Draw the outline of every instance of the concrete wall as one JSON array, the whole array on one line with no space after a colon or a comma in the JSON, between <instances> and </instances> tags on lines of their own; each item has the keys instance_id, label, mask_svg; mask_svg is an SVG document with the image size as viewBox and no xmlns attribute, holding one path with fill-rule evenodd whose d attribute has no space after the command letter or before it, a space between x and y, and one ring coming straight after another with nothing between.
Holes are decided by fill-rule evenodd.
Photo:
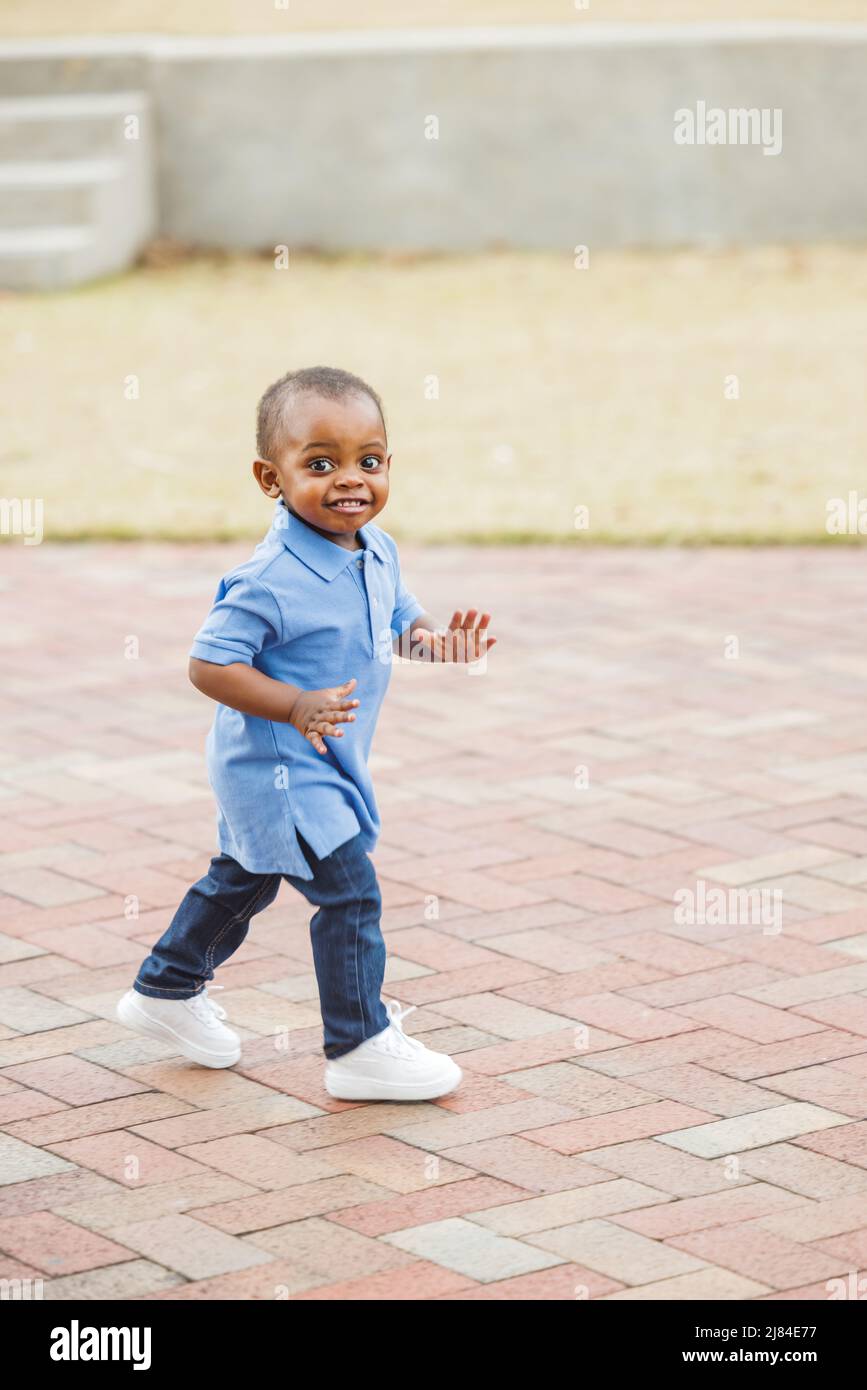
<instances>
[{"instance_id":1,"label":"concrete wall","mask_svg":"<svg viewBox=\"0 0 867 1390\"><path fill-rule=\"evenodd\" d=\"M554 247L854 239L867 235L864 135L867 128L867 25L596 25L579 22L568 27L388 32L273 38L87 40L0 45L0 94L142 87L150 92L156 115L160 229L166 235L207 245L243 248L312 245L328 249ZM678 146L673 139L674 111L702 101L709 107L779 108L782 112L783 151L769 158L756 145ZM425 118L439 119L439 140L425 139Z\"/></svg>"}]
</instances>

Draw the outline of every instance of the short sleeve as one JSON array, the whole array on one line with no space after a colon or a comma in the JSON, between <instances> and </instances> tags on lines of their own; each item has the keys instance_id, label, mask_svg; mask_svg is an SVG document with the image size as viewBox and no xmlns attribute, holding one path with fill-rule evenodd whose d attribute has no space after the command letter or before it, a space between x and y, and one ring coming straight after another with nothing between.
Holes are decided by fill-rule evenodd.
<instances>
[{"instance_id":1,"label":"short sleeve","mask_svg":"<svg viewBox=\"0 0 867 1390\"><path fill-rule=\"evenodd\" d=\"M254 657L264 649L281 642L282 625L279 607L271 591L256 579L246 575L221 580L211 611L195 637L190 653L191 657L222 665L237 663L252 664Z\"/></svg>"},{"instance_id":2,"label":"short sleeve","mask_svg":"<svg viewBox=\"0 0 867 1390\"><path fill-rule=\"evenodd\" d=\"M415 596L404 587L397 556L394 561L397 574L394 606L390 625L392 633L395 637L400 636L413 621L424 613L424 607Z\"/></svg>"}]
</instances>

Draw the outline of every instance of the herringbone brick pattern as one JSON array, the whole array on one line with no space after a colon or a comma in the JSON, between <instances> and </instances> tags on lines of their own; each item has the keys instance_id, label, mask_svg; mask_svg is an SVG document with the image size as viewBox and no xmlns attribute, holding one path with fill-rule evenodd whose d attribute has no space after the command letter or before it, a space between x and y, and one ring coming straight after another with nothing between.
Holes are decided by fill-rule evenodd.
<instances>
[{"instance_id":1,"label":"herringbone brick pattern","mask_svg":"<svg viewBox=\"0 0 867 1390\"><path fill-rule=\"evenodd\" d=\"M211 709L185 680L186 650L223 574L249 547L47 546L3 550L0 811L0 1277L42 1278L47 1299L824 1299L867 1264L867 676L864 561L855 549L751 551L404 548L406 580L432 612L484 606L500 641L484 670L396 665L372 759L384 829L376 854L389 956L386 996L417 1006L406 1029L460 1059L463 1086L436 1104L335 1103L322 1088L321 1032L304 901L287 886L219 976L230 1021L244 1039L243 1061L228 1073L201 1070L114 1022L115 1001L214 848L214 815L202 755Z\"/></svg>"}]
</instances>

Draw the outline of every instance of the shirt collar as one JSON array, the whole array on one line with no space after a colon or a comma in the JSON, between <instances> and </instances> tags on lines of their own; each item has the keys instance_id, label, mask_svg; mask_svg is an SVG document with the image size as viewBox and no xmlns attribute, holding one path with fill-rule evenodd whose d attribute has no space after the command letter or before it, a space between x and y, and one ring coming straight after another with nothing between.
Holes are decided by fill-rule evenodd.
<instances>
[{"instance_id":1,"label":"shirt collar","mask_svg":"<svg viewBox=\"0 0 867 1390\"><path fill-rule=\"evenodd\" d=\"M327 539L290 512L281 497L276 504L272 527L288 549L324 579L332 580L345 570L352 560L361 558L360 552L348 550ZM358 533L366 550L371 551L382 562L387 561L383 546L369 525L359 528Z\"/></svg>"}]
</instances>

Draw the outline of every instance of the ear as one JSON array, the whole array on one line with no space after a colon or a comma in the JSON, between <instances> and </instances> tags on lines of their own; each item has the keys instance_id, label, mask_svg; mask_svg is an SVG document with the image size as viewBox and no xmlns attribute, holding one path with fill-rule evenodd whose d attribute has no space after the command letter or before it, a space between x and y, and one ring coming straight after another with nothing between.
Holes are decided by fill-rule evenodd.
<instances>
[{"instance_id":1,"label":"ear","mask_svg":"<svg viewBox=\"0 0 867 1390\"><path fill-rule=\"evenodd\" d=\"M252 465L252 471L261 489L266 496L276 500L281 494L278 475L272 464L266 460L256 459Z\"/></svg>"}]
</instances>

